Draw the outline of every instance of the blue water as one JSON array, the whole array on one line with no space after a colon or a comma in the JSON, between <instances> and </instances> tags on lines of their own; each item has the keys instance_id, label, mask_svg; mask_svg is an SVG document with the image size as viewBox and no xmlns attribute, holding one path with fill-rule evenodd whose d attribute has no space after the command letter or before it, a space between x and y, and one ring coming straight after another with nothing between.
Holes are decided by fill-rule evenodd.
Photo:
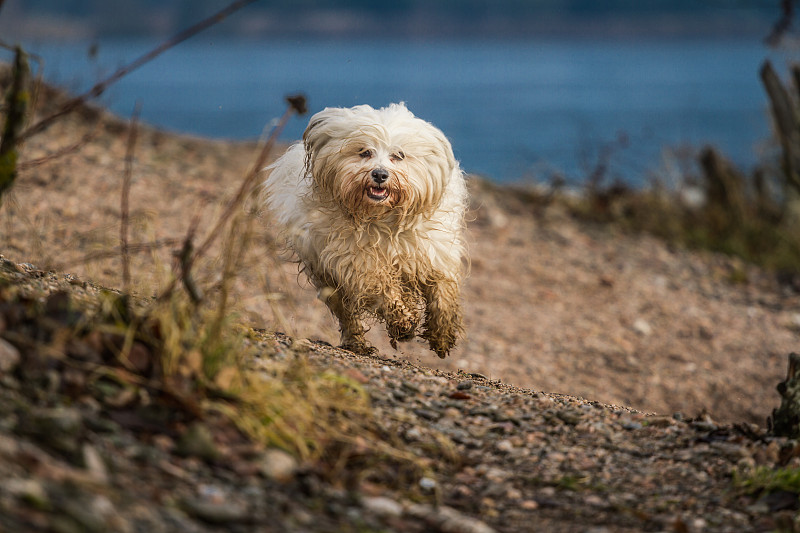
<instances>
[{"instance_id":1,"label":"blue water","mask_svg":"<svg viewBox=\"0 0 800 533\"><path fill-rule=\"evenodd\" d=\"M214 137L242 139L258 137L284 110L283 96L299 91L307 95L311 113L328 106L349 106L362 103L378 106L404 100L413 112L440 127L451 140L457 157L467 171L484 174L502 182L529 178L547 180L556 172L575 182L582 181L596 161L599 148L623 135L628 142L612 151L609 174L641 185L661 163L663 150L688 145L714 144L745 169L755 164L770 130L766 99L757 72L768 51L758 40L716 40L629 42L580 40L511 42L394 42L390 41L306 42L209 41L201 36L170 50L113 86L101 101L122 116L129 116L137 100L142 104L142 119L163 128ZM45 58L44 76L76 92L87 88L100 78L158 44L152 40L99 42L99 55L89 60L87 43L27 43L28 48ZM294 119L282 136L287 140L299 138L308 117Z\"/></svg>"}]
</instances>

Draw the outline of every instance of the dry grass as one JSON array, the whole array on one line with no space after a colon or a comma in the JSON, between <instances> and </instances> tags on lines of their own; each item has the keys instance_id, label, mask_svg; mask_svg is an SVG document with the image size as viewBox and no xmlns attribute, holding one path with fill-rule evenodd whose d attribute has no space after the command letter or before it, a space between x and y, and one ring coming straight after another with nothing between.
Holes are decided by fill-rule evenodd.
<instances>
[{"instance_id":1,"label":"dry grass","mask_svg":"<svg viewBox=\"0 0 800 533\"><path fill-rule=\"evenodd\" d=\"M647 188L637 190L618 184L605 185L600 182L588 188L583 196L564 198L573 214L584 220L616 224L627 230L650 233L676 245L724 253L767 268L788 279L800 275L800 233L796 224L798 215L794 193L779 172L765 165L750 176L743 174L713 148L705 147L698 154L695 167L697 174L683 177L684 182L675 187L667 187L655 178ZM687 198L687 192L696 195L697 199L693 201Z\"/></svg>"}]
</instances>

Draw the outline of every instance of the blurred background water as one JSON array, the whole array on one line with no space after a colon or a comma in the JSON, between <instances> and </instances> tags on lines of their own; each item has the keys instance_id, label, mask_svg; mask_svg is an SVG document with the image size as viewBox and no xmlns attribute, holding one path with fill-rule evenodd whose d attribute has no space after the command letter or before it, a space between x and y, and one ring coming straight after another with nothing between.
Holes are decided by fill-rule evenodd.
<instances>
[{"instance_id":1,"label":"blurred background water","mask_svg":"<svg viewBox=\"0 0 800 533\"><path fill-rule=\"evenodd\" d=\"M323 32L300 28L290 31L218 31L200 35L174 48L113 86L100 100L124 118L140 101L142 119L165 129L218 138L251 139L259 136L284 110L283 96L301 91L308 97L311 113L328 106L374 105L404 100L415 114L439 126L451 140L464 169L500 181L547 180L558 174L574 184L584 181L608 149L608 176L641 186L662 163L664 154L712 143L745 169L758 162L770 132L767 101L757 74L762 61L771 55L780 66L784 58L763 43L771 22L779 16L779 9L739 2L740 10L686 12L676 9L686 3L661 1L661 11L630 23L633 3L611 2L595 26L587 12L566 9L557 32L532 15L528 27L522 21L489 31L458 32L458 24L438 35L435 30L397 35L376 28L375 32L347 30L351 27L370 29L369 21L348 21L341 32L330 30L343 20L323 11ZM101 22L90 24L93 2L83 2L85 10L55 11L69 21L83 21L94 33L79 32L68 39L46 31L16 32L27 49L43 58L44 78L75 92L89 88L94 82L158 44L163 36L133 30L100 32ZM282 137L288 141L299 138L307 118L294 119ZM215 10L195 8L183 13L184 19L196 21ZM32 18L19 1L8 17ZM697 17L709 23L688 29L684 26ZM297 17L316 20L308 14L299 9ZM713 26L724 15L728 25ZM563 3L540 2L545 7Z\"/></svg>"}]
</instances>

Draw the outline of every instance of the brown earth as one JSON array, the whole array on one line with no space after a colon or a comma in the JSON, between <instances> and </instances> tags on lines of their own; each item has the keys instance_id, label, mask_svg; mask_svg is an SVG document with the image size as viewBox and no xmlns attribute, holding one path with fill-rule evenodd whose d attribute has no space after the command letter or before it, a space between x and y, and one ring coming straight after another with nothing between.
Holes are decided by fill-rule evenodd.
<instances>
[{"instance_id":1,"label":"brown earth","mask_svg":"<svg viewBox=\"0 0 800 533\"><path fill-rule=\"evenodd\" d=\"M536 203L519 191L470 179L473 206L468 231L472 267L463 293L467 339L443 362L416 341L391 350L378 325L369 334L382 351L378 357L360 357L324 345L337 342L336 325L291 264L277 259L274 229L263 220L239 228L254 235L232 290L243 322L314 343L292 342L281 334L262 338L275 354L294 353L298 345L312 362L347 374L367 388L379 419L410 444L429 442L435 432L445 435L459 459L436 479L420 480L412 494L367 483L348 490L314 480L313 472L278 483L234 451L225 462L175 456L172 436L143 443L136 430L122 423L105 438L90 403L64 407L70 416L89 425L75 438L84 443L82 459L77 462L52 451L45 435L19 429L22 384L10 375L4 378L0 431L0 475L15 482L0 490L0 526L17 529L155 531L427 531L767 531L792 522L798 495L788 492L788 500L758 498L733 488L731 474L759 465L796 465L794 444L763 434L764 419L779 402L775 389L800 332L800 297L777 284L771 274L722 256L670 248L659 240L577 221L558 202ZM0 235L9 279L50 292L79 286L123 288L119 243L121 195L129 130L124 121L87 107L25 144L19 181L0 209ZM173 135L141 127L133 154L130 242L166 245L132 255L131 291L143 297L156 293L173 268L173 254L192 227L200 241L254 159L255 144L221 142ZM219 261L212 258L194 271L201 287L218 283ZM77 149L41 164L31 163L77 143ZM58 95L43 92L41 106L52 106ZM104 468L86 456L101 455Z\"/></svg>"}]
</instances>

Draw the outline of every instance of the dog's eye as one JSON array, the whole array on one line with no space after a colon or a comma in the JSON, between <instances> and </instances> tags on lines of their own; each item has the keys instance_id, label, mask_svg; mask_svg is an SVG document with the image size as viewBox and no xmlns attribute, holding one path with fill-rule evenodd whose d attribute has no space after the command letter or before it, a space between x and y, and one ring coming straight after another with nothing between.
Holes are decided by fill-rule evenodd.
<instances>
[{"instance_id":1,"label":"dog's eye","mask_svg":"<svg viewBox=\"0 0 800 533\"><path fill-rule=\"evenodd\" d=\"M368 158L372 156L372 151L368 149L365 149L359 152L359 156L362 158Z\"/></svg>"},{"instance_id":2,"label":"dog's eye","mask_svg":"<svg viewBox=\"0 0 800 533\"><path fill-rule=\"evenodd\" d=\"M405 154L401 151L399 151L396 153L391 155L391 158L396 161L401 161L405 158Z\"/></svg>"}]
</instances>

